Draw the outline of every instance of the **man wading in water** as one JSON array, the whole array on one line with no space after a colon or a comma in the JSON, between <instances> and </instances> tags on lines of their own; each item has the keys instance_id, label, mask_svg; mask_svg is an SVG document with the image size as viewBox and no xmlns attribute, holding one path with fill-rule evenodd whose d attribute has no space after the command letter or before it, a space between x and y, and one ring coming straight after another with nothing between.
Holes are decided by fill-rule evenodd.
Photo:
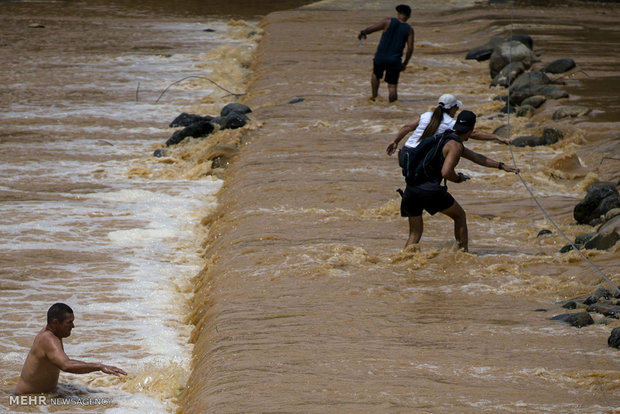
<instances>
[{"instance_id":1,"label":"man wading in water","mask_svg":"<svg viewBox=\"0 0 620 414\"><path fill-rule=\"evenodd\" d=\"M458 183L462 183L470 178L461 173L456 173L455 168L462 157L467 159L484 167L495 168L510 172L518 173L519 169L506 165L502 162L495 161L464 147L463 142L467 142L473 131L477 117L472 111L462 111L458 116L453 129L432 137L424 138L419 145L424 146L424 140L432 140L438 137L443 138L426 153L433 153L437 149L436 156L431 159L425 172L412 176L406 176L407 185L401 201L401 216L409 218L409 237L405 246L419 243L423 232L423 223L422 214L424 209L433 216L438 211L453 219L455 237L459 248L468 251L468 231L465 211L447 190L447 186L441 185L442 179Z\"/></svg>"},{"instance_id":2,"label":"man wading in water","mask_svg":"<svg viewBox=\"0 0 620 414\"><path fill-rule=\"evenodd\" d=\"M54 391L57 387L60 370L76 374L81 374L98 371L117 376L126 375L126 372L119 368L98 363L89 363L71 359L65 354L62 339L70 336L73 325L74 317L72 309L64 303L56 303L49 308L47 315L47 325L37 335L25 362L15 391L17 395L25 394L46 393Z\"/></svg>"},{"instance_id":3,"label":"man wading in water","mask_svg":"<svg viewBox=\"0 0 620 414\"><path fill-rule=\"evenodd\" d=\"M383 32L374 57L373 64L373 72L371 78L372 101L376 100L380 83L380 79L382 79L385 71L385 80L388 84L389 102L393 102L397 100L397 86L399 79L400 72L405 70L413 52L414 34L413 28L405 22L409 19L411 12L411 8L406 5L402 4L396 7L397 14L397 18L386 18L379 22L365 29L361 30L358 36L359 40L365 39L367 35L376 31L383 30ZM402 56L405 45L407 46L405 60L401 61Z\"/></svg>"}]
</instances>

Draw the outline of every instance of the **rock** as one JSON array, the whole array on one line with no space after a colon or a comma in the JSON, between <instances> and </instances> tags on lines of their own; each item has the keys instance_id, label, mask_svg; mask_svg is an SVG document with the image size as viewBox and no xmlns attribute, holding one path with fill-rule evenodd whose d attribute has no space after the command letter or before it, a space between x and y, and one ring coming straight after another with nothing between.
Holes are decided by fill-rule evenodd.
<instances>
[{"instance_id":1,"label":"rock","mask_svg":"<svg viewBox=\"0 0 620 414\"><path fill-rule=\"evenodd\" d=\"M493 132L493 134L495 134L501 137L505 138L509 138L510 136L510 130L509 125L505 124L501 126L496 128Z\"/></svg>"},{"instance_id":2,"label":"rock","mask_svg":"<svg viewBox=\"0 0 620 414\"><path fill-rule=\"evenodd\" d=\"M569 324L572 326L579 328L590 325L595 324L592 318L588 312L580 312L576 313L563 314L557 315L551 318L551 320L564 322Z\"/></svg>"},{"instance_id":3,"label":"rock","mask_svg":"<svg viewBox=\"0 0 620 414\"><path fill-rule=\"evenodd\" d=\"M608 345L611 347L620 348L620 328L614 328L611 333L609 338L608 339Z\"/></svg>"},{"instance_id":4,"label":"rock","mask_svg":"<svg viewBox=\"0 0 620 414\"><path fill-rule=\"evenodd\" d=\"M252 112L250 108L247 106L242 104L236 103L229 103L223 107L220 114L222 117L226 117L230 114L232 113L245 114Z\"/></svg>"},{"instance_id":5,"label":"rock","mask_svg":"<svg viewBox=\"0 0 620 414\"><path fill-rule=\"evenodd\" d=\"M500 37L493 37L484 45L473 48L467 53L465 59L470 60L484 61L490 58L495 48L505 41Z\"/></svg>"},{"instance_id":6,"label":"rock","mask_svg":"<svg viewBox=\"0 0 620 414\"><path fill-rule=\"evenodd\" d=\"M604 219L605 222L608 221L617 216L620 215L620 208L614 208L610 210L605 214Z\"/></svg>"},{"instance_id":7,"label":"rock","mask_svg":"<svg viewBox=\"0 0 620 414\"><path fill-rule=\"evenodd\" d=\"M523 147L528 146L532 147L537 146L544 145L544 141L541 137L531 136L521 136L512 140L511 144L517 147Z\"/></svg>"},{"instance_id":8,"label":"rock","mask_svg":"<svg viewBox=\"0 0 620 414\"><path fill-rule=\"evenodd\" d=\"M297 103L302 102L306 99L302 97L298 97L300 98L295 98L289 101L288 104L293 104Z\"/></svg>"},{"instance_id":9,"label":"rock","mask_svg":"<svg viewBox=\"0 0 620 414\"><path fill-rule=\"evenodd\" d=\"M204 137L210 134L215 129L212 123L208 121L199 121L188 126L181 130L175 132L166 142L166 146L176 145L177 144L187 137L193 137L195 138Z\"/></svg>"},{"instance_id":10,"label":"rock","mask_svg":"<svg viewBox=\"0 0 620 414\"><path fill-rule=\"evenodd\" d=\"M519 117L530 117L534 114L535 110L536 109L532 106L528 105L523 105L519 106L516 112L516 116Z\"/></svg>"},{"instance_id":11,"label":"rock","mask_svg":"<svg viewBox=\"0 0 620 414\"><path fill-rule=\"evenodd\" d=\"M575 309L577 308L577 304L575 301L571 300L562 305L563 308L568 309Z\"/></svg>"},{"instance_id":12,"label":"rock","mask_svg":"<svg viewBox=\"0 0 620 414\"><path fill-rule=\"evenodd\" d=\"M595 236L598 233L582 233L575 238L574 244L578 247L582 246Z\"/></svg>"},{"instance_id":13,"label":"rock","mask_svg":"<svg viewBox=\"0 0 620 414\"><path fill-rule=\"evenodd\" d=\"M532 71L521 74L514 82L511 86L511 92L517 89L519 89L539 85L547 85L552 83L551 79L548 76L541 72Z\"/></svg>"},{"instance_id":14,"label":"rock","mask_svg":"<svg viewBox=\"0 0 620 414\"><path fill-rule=\"evenodd\" d=\"M536 237L538 238L539 237L546 235L552 234L552 232L551 231L547 229L542 229L544 230L540 230Z\"/></svg>"},{"instance_id":15,"label":"rock","mask_svg":"<svg viewBox=\"0 0 620 414\"><path fill-rule=\"evenodd\" d=\"M515 106L513 105L507 105L503 107L500 112L503 113L515 113L516 111Z\"/></svg>"},{"instance_id":16,"label":"rock","mask_svg":"<svg viewBox=\"0 0 620 414\"><path fill-rule=\"evenodd\" d=\"M169 154L168 150L161 148L159 148L155 150L153 154L155 157L160 158L169 156Z\"/></svg>"},{"instance_id":17,"label":"rock","mask_svg":"<svg viewBox=\"0 0 620 414\"><path fill-rule=\"evenodd\" d=\"M544 104L547 100L545 96L535 95L524 99L521 103L521 105L529 105L535 108L539 108L542 104Z\"/></svg>"},{"instance_id":18,"label":"rock","mask_svg":"<svg viewBox=\"0 0 620 414\"><path fill-rule=\"evenodd\" d=\"M606 222L598 229L597 234L583 246L587 249L607 250L613 247L620 239L620 216L617 216Z\"/></svg>"},{"instance_id":19,"label":"rock","mask_svg":"<svg viewBox=\"0 0 620 414\"><path fill-rule=\"evenodd\" d=\"M563 73L568 71L576 67L576 64L574 60L569 58L564 58L562 59L558 59L546 65L546 66L540 70L544 72L555 74Z\"/></svg>"},{"instance_id":20,"label":"rock","mask_svg":"<svg viewBox=\"0 0 620 414\"><path fill-rule=\"evenodd\" d=\"M181 127L181 126L185 127L189 126L194 123L202 121L209 121L214 118L206 115L205 117L195 114L182 113L176 117L169 125L169 127Z\"/></svg>"},{"instance_id":21,"label":"rock","mask_svg":"<svg viewBox=\"0 0 620 414\"><path fill-rule=\"evenodd\" d=\"M32 23L27 26L30 28L44 28L46 27L42 24L38 23Z\"/></svg>"},{"instance_id":22,"label":"rock","mask_svg":"<svg viewBox=\"0 0 620 414\"><path fill-rule=\"evenodd\" d=\"M594 293L586 298L583 302L586 305L590 305L596 303L602 298L609 299L609 292L603 287L599 287Z\"/></svg>"},{"instance_id":23,"label":"rock","mask_svg":"<svg viewBox=\"0 0 620 414\"><path fill-rule=\"evenodd\" d=\"M573 118L588 115L591 111L591 109L586 107L580 106L566 106L568 107L563 107L555 111L552 117L553 120L558 120L566 118Z\"/></svg>"},{"instance_id":24,"label":"rock","mask_svg":"<svg viewBox=\"0 0 620 414\"><path fill-rule=\"evenodd\" d=\"M489 63L490 75L494 79L505 66L512 62L522 62L526 70L530 68L536 57L532 50L520 42L512 40L514 41L505 42L496 47L490 56Z\"/></svg>"},{"instance_id":25,"label":"rock","mask_svg":"<svg viewBox=\"0 0 620 414\"><path fill-rule=\"evenodd\" d=\"M620 306L613 305L601 303L599 305L598 303L590 306L587 309L588 312L593 312L601 314L605 316L613 318L618 319L620 318Z\"/></svg>"},{"instance_id":26,"label":"rock","mask_svg":"<svg viewBox=\"0 0 620 414\"><path fill-rule=\"evenodd\" d=\"M234 129L242 127L246 125L248 118L243 114L235 112L230 112L228 115L215 118L212 121L220 126L220 129Z\"/></svg>"},{"instance_id":27,"label":"rock","mask_svg":"<svg viewBox=\"0 0 620 414\"><path fill-rule=\"evenodd\" d=\"M569 244L562 247L559 251L561 254L566 253L572 250L573 250L573 246Z\"/></svg>"},{"instance_id":28,"label":"rock","mask_svg":"<svg viewBox=\"0 0 620 414\"><path fill-rule=\"evenodd\" d=\"M531 50L533 50L533 39L528 35L522 35L518 34L512 36L507 40L512 41L516 41L520 42L526 46Z\"/></svg>"},{"instance_id":29,"label":"rock","mask_svg":"<svg viewBox=\"0 0 620 414\"><path fill-rule=\"evenodd\" d=\"M616 187L609 183L597 182L588 186L586 195L583 200L578 203L574 208L573 215L578 224L598 225L601 221L600 217L605 215L608 211L616 208L620 208L620 195Z\"/></svg>"},{"instance_id":30,"label":"rock","mask_svg":"<svg viewBox=\"0 0 620 414\"><path fill-rule=\"evenodd\" d=\"M512 105L519 105L527 98L534 96L543 96L549 99L559 99L569 97L568 93L555 85L534 85L518 88L513 90L514 84L511 88L510 100Z\"/></svg>"},{"instance_id":31,"label":"rock","mask_svg":"<svg viewBox=\"0 0 620 414\"><path fill-rule=\"evenodd\" d=\"M521 62L512 62L504 67L494 78L490 85L491 86L499 86L506 87L510 86L512 82L524 72L525 68L524 64Z\"/></svg>"},{"instance_id":32,"label":"rock","mask_svg":"<svg viewBox=\"0 0 620 414\"><path fill-rule=\"evenodd\" d=\"M545 127L543 131L542 142L543 140L544 145L549 145L557 143L557 142L563 138L563 136L562 132L552 127Z\"/></svg>"}]
</instances>

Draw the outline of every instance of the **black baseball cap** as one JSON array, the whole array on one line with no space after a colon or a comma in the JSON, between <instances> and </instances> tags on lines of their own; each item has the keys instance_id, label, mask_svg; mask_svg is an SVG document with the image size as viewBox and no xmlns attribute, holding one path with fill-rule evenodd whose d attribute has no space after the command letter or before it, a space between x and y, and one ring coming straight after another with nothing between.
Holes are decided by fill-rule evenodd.
<instances>
[{"instance_id":1,"label":"black baseball cap","mask_svg":"<svg viewBox=\"0 0 620 414\"><path fill-rule=\"evenodd\" d=\"M455 124L453 128L455 132L464 133L468 132L474 128L476 121L476 115L472 112L467 110L463 110L465 111L460 112L458 116Z\"/></svg>"},{"instance_id":2,"label":"black baseball cap","mask_svg":"<svg viewBox=\"0 0 620 414\"><path fill-rule=\"evenodd\" d=\"M401 4L395 7L397 12L409 17L411 14L411 7L405 4Z\"/></svg>"}]
</instances>

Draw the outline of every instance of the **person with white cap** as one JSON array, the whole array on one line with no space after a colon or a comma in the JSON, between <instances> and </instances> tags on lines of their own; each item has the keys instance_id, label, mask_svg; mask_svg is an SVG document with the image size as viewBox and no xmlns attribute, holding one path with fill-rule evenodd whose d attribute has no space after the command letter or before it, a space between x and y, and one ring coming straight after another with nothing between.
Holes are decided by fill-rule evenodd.
<instances>
[{"instance_id":1,"label":"person with white cap","mask_svg":"<svg viewBox=\"0 0 620 414\"><path fill-rule=\"evenodd\" d=\"M411 133L404 146L414 148L418 144L421 139L437 134L439 134L454 127L456 111L464 105L456 97L450 94L444 94L439 98L437 107L431 112L426 112L415 118L412 122L405 125L400 129L396 137L388 146L386 150L388 155L392 155L396 150L400 141L408 134ZM480 140L496 140L502 143L508 144L510 140L488 132L476 130L472 134L470 138Z\"/></svg>"}]
</instances>

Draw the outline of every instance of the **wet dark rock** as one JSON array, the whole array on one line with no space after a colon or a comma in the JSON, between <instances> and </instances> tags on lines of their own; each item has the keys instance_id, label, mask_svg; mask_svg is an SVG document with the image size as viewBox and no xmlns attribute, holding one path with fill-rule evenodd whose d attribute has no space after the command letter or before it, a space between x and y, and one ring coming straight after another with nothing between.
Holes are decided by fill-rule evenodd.
<instances>
[{"instance_id":1,"label":"wet dark rock","mask_svg":"<svg viewBox=\"0 0 620 414\"><path fill-rule=\"evenodd\" d=\"M523 44L529 48L531 50L533 50L533 39L528 35L518 34L510 37L509 40L517 41Z\"/></svg>"},{"instance_id":2,"label":"wet dark rock","mask_svg":"<svg viewBox=\"0 0 620 414\"><path fill-rule=\"evenodd\" d=\"M500 37L493 37L484 45L473 48L467 53L465 59L470 60L484 61L490 58L495 48L505 41Z\"/></svg>"},{"instance_id":3,"label":"wet dark rock","mask_svg":"<svg viewBox=\"0 0 620 414\"><path fill-rule=\"evenodd\" d=\"M535 110L536 109L532 106L528 105L523 105L519 106L516 112L516 116L519 117L530 117L534 114Z\"/></svg>"},{"instance_id":4,"label":"wet dark rock","mask_svg":"<svg viewBox=\"0 0 620 414\"><path fill-rule=\"evenodd\" d=\"M540 70L544 72L555 74L563 73L568 71L576 67L576 64L574 60L569 58L564 58L562 59L558 59L546 65L546 66Z\"/></svg>"},{"instance_id":5,"label":"wet dark rock","mask_svg":"<svg viewBox=\"0 0 620 414\"><path fill-rule=\"evenodd\" d=\"M620 328L614 328L611 333L609 338L608 339L608 346L616 348L620 348Z\"/></svg>"},{"instance_id":6,"label":"wet dark rock","mask_svg":"<svg viewBox=\"0 0 620 414\"><path fill-rule=\"evenodd\" d=\"M542 308L538 308L540 309L535 309L534 312L546 312L549 310Z\"/></svg>"},{"instance_id":7,"label":"wet dark rock","mask_svg":"<svg viewBox=\"0 0 620 414\"><path fill-rule=\"evenodd\" d=\"M583 116L588 115L591 111L591 109L586 107L580 106L567 106L558 109L554 113L552 117L553 120L558 120L566 118L574 118Z\"/></svg>"},{"instance_id":8,"label":"wet dark rock","mask_svg":"<svg viewBox=\"0 0 620 414\"><path fill-rule=\"evenodd\" d=\"M169 154L168 150L161 148L159 148L155 150L153 154L155 157L160 158L169 156Z\"/></svg>"},{"instance_id":9,"label":"wet dark rock","mask_svg":"<svg viewBox=\"0 0 620 414\"><path fill-rule=\"evenodd\" d=\"M232 113L242 114L252 113L251 109L247 106L242 104L236 103L229 103L223 107L219 116L226 117Z\"/></svg>"},{"instance_id":10,"label":"wet dark rock","mask_svg":"<svg viewBox=\"0 0 620 414\"><path fill-rule=\"evenodd\" d=\"M521 103L521 105L529 105L535 108L539 108L541 106L546 102L547 98L543 96L538 95L534 95L524 99Z\"/></svg>"},{"instance_id":11,"label":"wet dark rock","mask_svg":"<svg viewBox=\"0 0 620 414\"><path fill-rule=\"evenodd\" d=\"M182 113L176 117L169 125L169 127L185 127L189 126L194 123L202 121L209 121L213 118L209 116L202 116L194 114Z\"/></svg>"},{"instance_id":12,"label":"wet dark rock","mask_svg":"<svg viewBox=\"0 0 620 414\"><path fill-rule=\"evenodd\" d=\"M512 62L504 67L494 78L490 85L491 86L498 86L507 87L524 72L525 68L524 64L521 62Z\"/></svg>"},{"instance_id":13,"label":"wet dark rock","mask_svg":"<svg viewBox=\"0 0 620 414\"><path fill-rule=\"evenodd\" d=\"M581 312L577 313L573 313L563 314L557 315L551 318L551 320L564 322L569 324L572 326L579 328L590 325L594 324L594 321L588 312Z\"/></svg>"},{"instance_id":14,"label":"wet dark rock","mask_svg":"<svg viewBox=\"0 0 620 414\"><path fill-rule=\"evenodd\" d=\"M553 234L551 233L553 232L547 229L544 229L538 232L537 237L541 237L541 236Z\"/></svg>"},{"instance_id":15,"label":"wet dark rock","mask_svg":"<svg viewBox=\"0 0 620 414\"><path fill-rule=\"evenodd\" d=\"M528 146L532 147L536 146L545 145L543 140L541 137L531 136L521 136L512 140L512 145L516 146L517 147L523 147Z\"/></svg>"},{"instance_id":16,"label":"wet dark rock","mask_svg":"<svg viewBox=\"0 0 620 414\"><path fill-rule=\"evenodd\" d=\"M302 102L306 99L302 97L298 98L296 98L289 101L288 104L293 104L297 103Z\"/></svg>"},{"instance_id":17,"label":"wet dark rock","mask_svg":"<svg viewBox=\"0 0 620 414\"><path fill-rule=\"evenodd\" d=\"M588 306L587 311L601 314L607 317L616 319L620 319L620 306L613 305L602 303L596 303Z\"/></svg>"},{"instance_id":18,"label":"wet dark rock","mask_svg":"<svg viewBox=\"0 0 620 414\"><path fill-rule=\"evenodd\" d=\"M235 112L230 112L225 116L221 116L213 119L212 122L218 124L220 127L220 129L236 129L244 126L247 124L248 118L244 114Z\"/></svg>"},{"instance_id":19,"label":"wet dark rock","mask_svg":"<svg viewBox=\"0 0 620 414\"><path fill-rule=\"evenodd\" d=\"M574 244L579 247L584 245L598 233L582 233L575 238Z\"/></svg>"},{"instance_id":20,"label":"wet dark rock","mask_svg":"<svg viewBox=\"0 0 620 414\"><path fill-rule=\"evenodd\" d=\"M544 145L549 145L557 143L557 142L563 138L563 133L559 130L555 128L551 127L545 127L543 131L543 134L542 139L544 143Z\"/></svg>"},{"instance_id":21,"label":"wet dark rock","mask_svg":"<svg viewBox=\"0 0 620 414\"><path fill-rule=\"evenodd\" d=\"M198 138L207 136L213 132L214 128L213 124L208 121L200 121L190 125L186 127L181 130L175 131L171 137L166 141L166 146L176 145L177 144L187 137L191 137Z\"/></svg>"},{"instance_id":22,"label":"wet dark rock","mask_svg":"<svg viewBox=\"0 0 620 414\"><path fill-rule=\"evenodd\" d=\"M620 216L616 216L600 226L595 236L585 243L584 247L587 249L607 250L615 246L615 245L620 239Z\"/></svg>"},{"instance_id":23,"label":"wet dark rock","mask_svg":"<svg viewBox=\"0 0 620 414\"><path fill-rule=\"evenodd\" d=\"M599 287L594 293L586 298L583 302L586 305L590 305L598 302L601 298L608 299L609 299L610 293L603 287Z\"/></svg>"},{"instance_id":24,"label":"wet dark rock","mask_svg":"<svg viewBox=\"0 0 620 414\"><path fill-rule=\"evenodd\" d=\"M500 112L505 114L508 113L514 113L516 112L515 105L507 105L503 107Z\"/></svg>"},{"instance_id":25,"label":"wet dark rock","mask_svg":"<svg viewBox=\"0 0 620 414\"><path fill-rule=\"evenodd\" d=\"M518 89L535 86L542 85L548 85L552 83L551 79L548 76L541 72L531 71L533 72L526 72L522 74L515 80L511 86L511 92Z\"/></svg>"},{"instance_id":26,"label":"wet dark rock","mask_svg":"<svg viewBox=\"0 0 620 414\"><path fill-rule=\"evenodd\" d=\"M570 96L567 92L555 85L548 84L544 85L534 85L517 88L511 91L510 100L512 105L519 105L527 98L534 96L543 96L548 99L556 99L567 98Z\"/></svg>"},{"instance_id":27,"label":"wet dark rock","mask_svg":"<svg viewBox=\"0 0 620 414\"><path fill-rule=\"evenodd\" d=\"M620 208L620 194L614 185L607 183L597 182L588 186L587 193L583 200L578 203L574 208L573 215L578 224L583 224L596 225L601 223L601 216L603 216L610 210L616 208Z\"/></svg>"},{"instance_id":28,"label":"wet dark rock","mask_svg":"<svg viewBox=\"0 0 620 414\"><path fill-rule=\"evenodd\" d=\"M491 77L495 78L505 66L512 62L522 62L526 70L530 68L536 59L536 57L532 50L519 41L513 41L505 42L496 47L493 51L489 59L489 68Z\"/></svg>"},{"instance_id":29,"label":"wet dark rock","mask_svg":"<svg viewBox=\"0 0 620 414\"><path fill-rule=\"evenodd\" d=\"M559 253L566 253L574 249L572 245L569 244L562 247L559 251Z\"/></svg>"},{"instance_id":30,"label":"wet dark rock","mask_svg":"<svg viewBox=\"0 0 620 414\"><path fill-rule=\"evenodd\" d=\"M577 304L575 301L571 300L563 304L562 307L566 309L575 309L577 308Z\"/></svg>"}]
</instances>

